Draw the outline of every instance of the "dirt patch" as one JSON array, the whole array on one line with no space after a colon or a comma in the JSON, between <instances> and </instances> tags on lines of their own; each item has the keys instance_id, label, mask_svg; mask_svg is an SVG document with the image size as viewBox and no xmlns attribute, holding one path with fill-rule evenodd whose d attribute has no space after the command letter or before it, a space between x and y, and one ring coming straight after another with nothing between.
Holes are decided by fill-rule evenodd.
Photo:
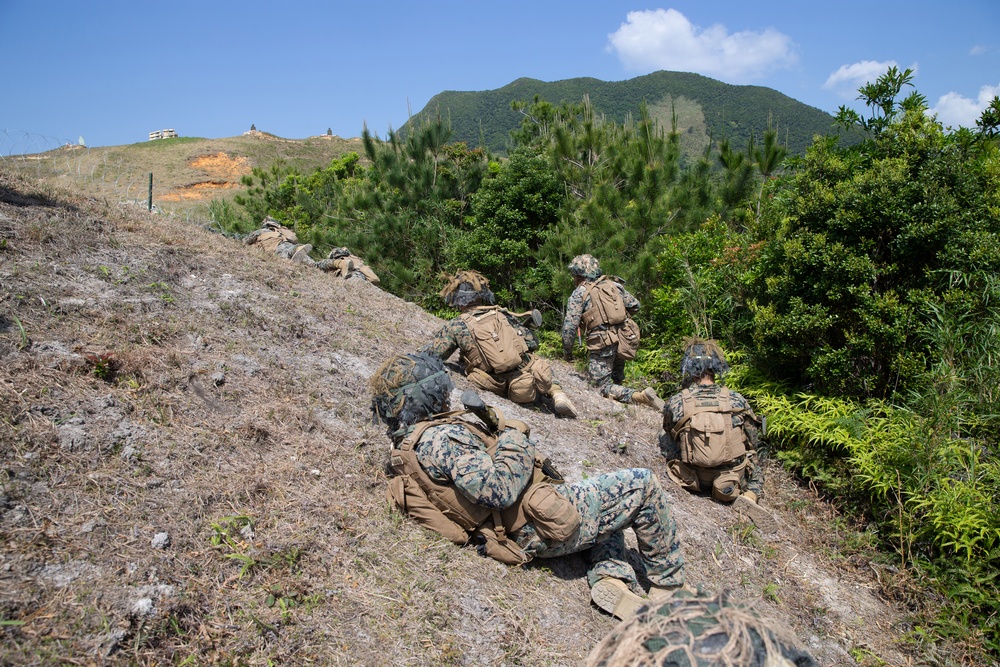
<instances>
[{"instance_id":1,"label":"dirt patch","mask_svg":"<svg viewBox=\"0 0 1000 667\"><path fill-rule=\"evenodd\" d=\"M193 184L180 188L176 188L167 193L157 197L158 200L174 202L179 201L197 201L214 199L219 191L237 188L242 186L238 183L223 181L208 181Z\"/></svg>"},{"instance_id":2,"label":"dirt patch","mask_svg":"<svg viewBox=\"0 0 1000 667\"><path fill-rule=\"evenodd\" d=\"M233 157L224 152L219 152L211 155L199 156L188 161L190 167L204 171L210 177L222 180L237 180L251 172L251 164L248 158L241 156Z\"/></svg>"}]
</instances>

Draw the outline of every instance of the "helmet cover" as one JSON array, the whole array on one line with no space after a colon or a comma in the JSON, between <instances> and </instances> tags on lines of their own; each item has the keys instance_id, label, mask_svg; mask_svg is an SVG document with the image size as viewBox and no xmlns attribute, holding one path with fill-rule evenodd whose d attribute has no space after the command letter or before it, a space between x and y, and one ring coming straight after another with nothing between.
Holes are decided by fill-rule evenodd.
<instances>
[{"instance_id":1,"label":"helmet cover","mask_svg":"<svg viewBox=\"0 0 1000 667\"><path fill-rule=\"evenodd\" d=\"M684 354L681 365L682 384L686 384L710 372L720 377L730 370L723 351L715 340L708 340L696 337L685 339L684 346Z\"/></svg>"},{"instance_id":2,"label":"helmet cover","mask_svg":"<svg viewBox=\"0 0 1000 667\"><path fill-rule=\"evenodd\" d=\"M390 434L446 410L453 386L441 359L427 351L418 353L393 356L380 366L369 381L372 397L373 418L378 418L389 427Z\"/></svg>"},{"instance_id":3,"label":"helmet cover","mask_svg":"<svg viewBox=\"0 0 1000 667\"><path fill-rule=\"evenodd\" d=\"M668 598L655 600L613 630L591 651L586 663L587 667L619 667L641 665L708 667L714 665L734 665L758 667L819 667L810 655L797 647L789 631L773 622L762 619L748 604L731 602L726 592L714 595L699 590L696 594L682 588Z\"/></svg>"},{"instance_id":4,"label":"helmet cover","mask_svg":"<svg viewBox=\"0 0 1000 667\"><path fill-rule=\"evenodd\" d=\"M458 308L476 305L492 305L496 303L495 296L489 287L489 280L479 272L472 270L462 270L455 274L441 291L440 296L448 305Z\"/></svg>"},{"instance_id":5,"label":"helmet cover","mask_svg":"<svg viewBox=\"0 0 1000 667\"><path fill-rule=\"evenodd\" d=\"M602 275L598 260L589 254L575 256L568 266L569 271L571 275L581 277L587 280L595 280Z\"/></svg>"}]
</instances>

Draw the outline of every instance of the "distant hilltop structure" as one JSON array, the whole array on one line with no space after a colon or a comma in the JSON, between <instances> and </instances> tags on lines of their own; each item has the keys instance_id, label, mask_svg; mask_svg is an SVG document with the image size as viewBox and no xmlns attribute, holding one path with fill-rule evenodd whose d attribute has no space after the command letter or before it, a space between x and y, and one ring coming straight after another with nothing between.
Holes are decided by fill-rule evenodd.
<instances>
[{"instance_id":1,"label":"distant hilltop structure","mask_svg":"<svg viewBox=\"0 0 1000 667\"><path fill-rule=\"evenodd\" d=\"M149 133L149 140L151 141L161 139L170 138L174 138L178 136L174 129L165 129L163 130L153 131Z\"/></svg>"}]
</instances>

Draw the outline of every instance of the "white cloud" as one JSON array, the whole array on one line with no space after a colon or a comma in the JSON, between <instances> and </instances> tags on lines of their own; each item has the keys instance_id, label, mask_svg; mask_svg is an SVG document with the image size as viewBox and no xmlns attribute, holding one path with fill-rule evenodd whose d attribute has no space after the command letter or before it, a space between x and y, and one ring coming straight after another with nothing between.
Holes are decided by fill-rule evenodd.
<instances>
[{"instance_id":1,"label":"white cloud","mask_svg":"<svg viewBox=\"0 0 1000 667\"><path fill-rule=\"evenodd\" d=\"M872 61L866 60L848 65L844 65L830 75L822 87L829 90L846 99L857 99L858 89L864 85L875 81L891 67L898 67L897 61ZM914 65L912 69L916 72L918 66Z\"/></svg>"},{"instance_id":2,"label":"white cloud","mask_svg":"<svg viewBox=\"0 0 1000 667\"><path fill-rule=\"evenodd\" d=\"M969 55L974 56L984 55L990 51L990 47L982 45L975 45L970 50Z\"/></svg>"},{"instance_id":3,"label":"white cloud","mask_svg":"<svg viewBox=\"0 0 1000 667\"><path fill-rule=\"evenodd\" d=\"M972 100L952 91L940 97L934 108L929 109L929 113L936 114L939 121L946 127L956 128L960 126L970 128L974 127L982 112L990 103L994 96L1000 95L1000 85L994 86L987 85L980 88L977 100Z\"/></svg>"},{"instance_id":4,"label":"white cloud","mask_svg":"<svg viewBox=\"0 0 1000 667\"><path fill-rule=\"evenodd\" d=\"M776 69L790 67L798 61L791 38L770 28L760 32L749 31L729 33L724 25L716 24L704 29L694 25L681 13L673 9L652 10L628 12L626 21L617 31L609 35L609 50L616 52L622 63L629 69L650 71L663 70L692 72L716 78L731 83L745 83L761 77Z\"/></svg>"}]
</instances>

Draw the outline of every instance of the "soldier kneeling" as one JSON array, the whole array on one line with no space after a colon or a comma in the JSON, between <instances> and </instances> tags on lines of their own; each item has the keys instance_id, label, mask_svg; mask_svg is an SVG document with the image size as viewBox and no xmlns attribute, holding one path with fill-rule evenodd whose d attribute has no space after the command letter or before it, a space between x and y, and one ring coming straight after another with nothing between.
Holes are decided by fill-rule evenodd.
<instances>
[{"instance_id":1,"label":"soldier kneeling","mask_svg":"<svg viewBox=\"0 0 1000 667\"><path fill-rule=\"evenodd\" d=\"M668 400L663 413L663 430L660 435L660 449L666 460L668 475L683 488L692 492L709 491L714 499L727 503L733 503L748 515L762 531L772 532L778 528L774 517L757 503L763 493L763 469L758 455L763 421L757 417L744 397L715 381L729 370L722 350L716 341L695 338L687 340L681 368L683 390Z\"/></svg>"}]
</instances>

